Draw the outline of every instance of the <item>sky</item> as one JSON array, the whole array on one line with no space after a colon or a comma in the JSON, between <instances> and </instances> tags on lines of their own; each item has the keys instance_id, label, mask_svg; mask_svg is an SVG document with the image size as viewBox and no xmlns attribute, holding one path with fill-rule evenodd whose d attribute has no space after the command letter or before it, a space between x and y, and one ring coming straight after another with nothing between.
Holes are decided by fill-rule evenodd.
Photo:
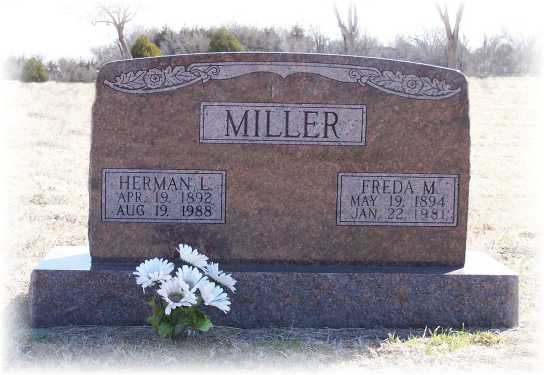
<instances>
[{"instance_id":1,"label":"sky","mask_svg":"<svg viewBox=\"0 0 544 375\"><path fill-rule=\"evenodd\" d=\"M289 27L296 24L306 27L317 26L332 39L341 38L334 16L333 10L335 3L344 15L350 2L356 4L362 29L385 43L390 42L396 34L415 34L442 26L435 7L436 0L386 0L270 0L266 1L226 0L138 0L126 2L137 14L127 29L128 33L136 27L160 27L165 24L176 30L183 26L218 26L232 23L259 26ZM92 59L91 48L112 43L116 37L113 27L102 24L93 25L91 21L96 12L97 1L67 0L17 1L2 1L0 14L7 15L0 23L0 30L8 46L3 48L3 56L38 55L48 60L63 57ZM485 34L491 34L505 30L521 36L541 35L541 12L538 8L538 0L495 1L487 0L466 0L465 15L461 24L461 34L468 37L470 46L477 46ZM439 0L440 4L447 4L453 17L459 0ZM104 0L102 4L121 3Z\"/></svg>"}]
</instances>

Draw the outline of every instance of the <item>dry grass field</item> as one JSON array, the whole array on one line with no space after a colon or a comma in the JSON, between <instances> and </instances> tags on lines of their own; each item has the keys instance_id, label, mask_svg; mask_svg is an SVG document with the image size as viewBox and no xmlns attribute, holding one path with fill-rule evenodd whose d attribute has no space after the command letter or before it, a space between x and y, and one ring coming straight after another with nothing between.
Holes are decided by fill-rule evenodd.
<instances>
[{"instance_id":1,"label":"dry grass field","mask_svg":"<svg viewBox=\"0 0 544 375\"><path fill-rule=\"evenodd\" d=\"M212 359L214 365L205 365L204 369L276 369L336 371L370 368L377 370L392 367L405 371L421 369L534 369L542 364L538 358L536 291L538 281L535 255L538 241L537 230L535 175L530 158L536 149L537 99L530 99L530 94L535 87L533 78L508 78L470 79L472 155L468 248L485 251L520 274L520 326L514 329L489 331L437 332L352 329L279 329L245 330L219 326L207 335L175 343L159 339L148 327L79 327L32 330L28 327L27 296L31 270L53 246L86 244L88 200L87 193L91 107L94 97L94 86L89 84L28 84L4 82L8 93L2 127L2 175L3 203L9 214L3 217L3 268L7 276L2 285L4 296L1 307L5 314L3 366L10 369L102 369L112 367L156 366L193 368Z\"/></svg>"}]
</instances>

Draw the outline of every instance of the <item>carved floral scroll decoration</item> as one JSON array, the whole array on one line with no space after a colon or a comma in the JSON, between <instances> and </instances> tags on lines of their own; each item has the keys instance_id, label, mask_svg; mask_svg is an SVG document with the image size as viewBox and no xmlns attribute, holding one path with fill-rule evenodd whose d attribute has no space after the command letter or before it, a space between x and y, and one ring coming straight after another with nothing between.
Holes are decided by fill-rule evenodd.
<instances>
[{"instance_id":1,"label":"carved floral scroll decoration","mask_svg":"<svg viewBox=\"0 0 544 375\"><path fill-rule=\"evenodd\" d=\"M105 80L104 84L112 89L126 93L135 94L155 93L179 89L199 82L204 84L210 80L221 80L230 79L252 73L263 72L276 73L284 78L294 73L308 73L315 74L346 83L357 83L363 86L370 86L383 92L414 99L441 99L448 98L460 92L462 88L453 88L443 80L411 74L405 74L399 71L394 72L387 70L380 71L378 68L336 64L277 62L227 62L211 64L203 63L192 64L186 67L182 65L152 68L147 70L130 71L116 76L111 80Z\"/></svg>"}]
</instances>

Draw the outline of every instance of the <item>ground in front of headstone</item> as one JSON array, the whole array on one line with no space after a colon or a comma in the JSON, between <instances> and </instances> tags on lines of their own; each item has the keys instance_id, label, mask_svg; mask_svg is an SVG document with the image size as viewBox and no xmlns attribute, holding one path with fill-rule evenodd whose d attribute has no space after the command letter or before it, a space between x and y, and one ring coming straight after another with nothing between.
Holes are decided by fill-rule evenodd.
<instances>
[{"instance_id":1,"label":"ground in front of headstone","mask_svg":"<svg viewBox=\"0 0 544 375\"><path fill-rule=\"evenodd\" d=\"M227 327L216 327L206 335L175 341L161 339L148 327L93 327L63 327L48 329L36 329L20 328L15 347L11 348L13 355L10 365L17 368L36 367L51 369L75 367L89 369L124 367L134 368L163 366L207 370L230 370L260 367L264 369L293 369L308 370L318 367L324 369L346 369L359 367L378 368L397 366L414 370L423 366L444 367L454 366L458 369L492 368L497 366L530 369L537 365L534 355L535 350L525 326L510 330L472 331L454 330L328 329L242 329Z\"/></svg>"},{"instance_id":2,"label":"ground in front of headstone","mask_svg":"<svg viewBox=\"0 0 544 375\"><path fill-rule=\"evenodd\" d=\"M368 329L269 329L245 330L218 326L207 335L176 342L158 339L150 327L71 327L30 330L28 315L28 283L31 270L53 246L80 246L86 242L88 202L86 187L89 151L90 109L94 94L94 86L90 84L66 84L48 83L41 85L12 83L19 93L12 98L12 109L21 116L11 124L6 154L11 155L10 170L5 170L8 190L17 209L5 254L9 254L4 284L5 296L2 308L8 320L4 325L4 362L11 368L93 368L158 366L194 368L204 366L226 369L264 367L335 368L400 366L406 369L423 367L476 368L534 368L537 364L535 291L536 285L535 251L537 242L535 223L529 214L534 197L527 180L528 154L533 140L536 106L529 98L532 82L531 78L504 78L500 79L470 80L472 133L472 171L468 239L468 249L484 250L520 275L520 326L514 329L486 331L426 331L422 330ZM501 202L500 210L495 202Z\"/></svg>"}]
</instances>

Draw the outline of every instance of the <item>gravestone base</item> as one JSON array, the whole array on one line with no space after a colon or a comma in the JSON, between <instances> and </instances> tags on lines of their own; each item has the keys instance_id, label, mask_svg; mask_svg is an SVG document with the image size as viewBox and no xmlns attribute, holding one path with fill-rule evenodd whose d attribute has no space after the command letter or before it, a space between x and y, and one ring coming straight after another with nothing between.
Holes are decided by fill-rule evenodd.
<instances>
[{"instance_id":1,"label":"gravestone base","mask_svg":"<svg viewBox=\"0 0 544 375\"><path fill-rule=\"evenodd\" d=\"M434 326L455 327L511 327L518 324L518 276L483 252L468 251L464 268L430 267L363 267L255 266L226 268L238 281L238 291L232 298L232 310L227 316L217 310L209 312L215 324L245 328L286 327L374 328L378 327L399 328ZM88 249L84 247L60 247L54 249L32 273L29 297L31 323L33 327L47 327L67 325L143 325L149 312L141 287L137 286L132 275L134 268L132 264L92 265Z\"/></svg>"}]
</instances>

